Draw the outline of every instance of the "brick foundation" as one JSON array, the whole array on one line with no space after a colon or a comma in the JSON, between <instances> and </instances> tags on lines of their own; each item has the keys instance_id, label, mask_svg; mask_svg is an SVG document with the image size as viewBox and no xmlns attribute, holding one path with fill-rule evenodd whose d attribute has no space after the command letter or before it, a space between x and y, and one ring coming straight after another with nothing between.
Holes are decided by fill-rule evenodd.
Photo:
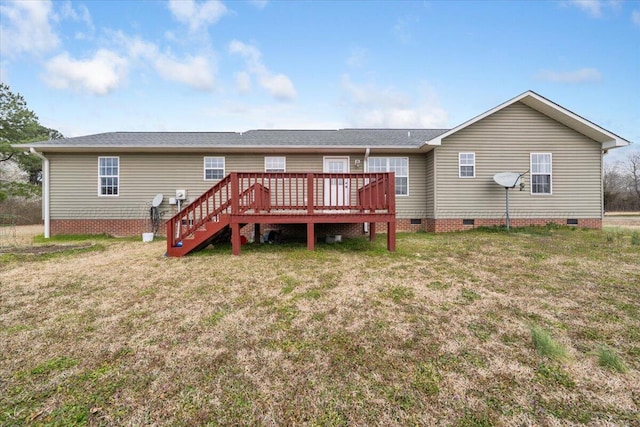
<instances>
[{"instance_id":1,"label":"brick foundation","mask_svg":"<svg viewBox=\"0 0 640 427\"><path fill-rule=\"evenodd\" d=\"M83 219L81 220L51 220L51 235L70 234L106 234L118 237L131 236L136 236L149 231L149 222L145 219ZM411 220L407 218L397 218L396 223L396 232L414 232L423 231L441 233L467 230L483 226L488 227L505 225L505 219L474 219L473 225L463 225L463 219L434 219L420 218L420 224L411 224ZM334 224L316 224L315 233L321 239L328 235L334 235L339 234L345 237L355 237L364 235L364 228L362 223L338 223ZM306 224L261 224L261 233L272 230L279 230L290 240L299 240L304 241L306 237ZM567 219L553 218L549 219L539 218L523 219L515 218L511 220L511 227L536 226L544 226L551 223L563 226L567 226ZM581 228L602 229L602 220L599 218L578 219L577 227ZM242 228L241 233L249 240L253 239L254 225L250 224ZM377 223L377 232L386 233L386 223ZM158 231L158 235L165 235L166 228L163 222Z\"/></svg>"},{"instance_id":2,"label":"brick foundation","mask_svg":"<svg viewBox=\"0 0 640 427\"><path fill-rule=\"evenodd\" d=\"M106 234L117 237L133 236L142 234L149 231L149 221L142 219L80 219L78 220L51 220L50 225L50 231L51 235L71 234ZM158 233L163 235L167 232L162 224Z\"/></svg>"}]
</instances>

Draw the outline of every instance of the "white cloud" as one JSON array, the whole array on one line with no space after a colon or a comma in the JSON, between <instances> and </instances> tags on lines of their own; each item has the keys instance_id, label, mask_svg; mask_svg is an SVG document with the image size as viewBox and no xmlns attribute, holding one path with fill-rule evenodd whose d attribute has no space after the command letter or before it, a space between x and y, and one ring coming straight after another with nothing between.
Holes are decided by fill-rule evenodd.
<instances>
[{"instance_id":1,"label":"white cloud","mask_svg":"<svg viewBox=\"0 0 640 427\"><path fill-rule=\"evenodd\" d=\"M610 11L618 11L621 9L622 1L620 0L566 0L565 4L576 7L580 9L592 17L596 18L600 18L604 16L605 12Z\"/></svg>"},{"instance_id":2,"label":"white cloud","mask_svg":"<svg viewBox=\"0 0 640 427\"><path fill-rule=\"evenodd\" d=\"M241 42L237 40L233 40L228 47L229 53L241 56L245 59L246 66L249 73L257 77L259 85L268 92L271 96L280 101L286 101L293 100L297 94L294 86L289 77L283 74L273 74L261 61L262 53L254 46Z\"/></svg>"},{"instance_id":3,"label":"white cloud","mask_svg":"<svg viewBox=\"0 0 640 427\"><path fill-rule=\"evenodd\" d=\"M216 23L219 19L227 13L227 8L221 1L215 0L209 0L202 2L197 2L194 0L169 0L169 9L178 21L188 25L192 32L196 31L202 27L207 25Z\"/></svg>"},{"instance_id":4,"label":"white cloud","mask_svg":"<svg viewBox=\"0 0 640 427\"><path fill-rule=\"evenodd\" d=\"M88 9L85 5L81 4L78 5L77 9L75 9L70 1L67 1L63 3L59 13L63 19L69 19L74 21L83 22L93 31L94 27L90 13Z\"/></svg>"},{"instance_id":5,"label":"white cloud","mask_svg":"<svg viewBox=\"0 0 640 427\"><path fill-rule=\"evenodd\" d=\"M191 56L182 62L176 60L167 55L159 55L155 61L155 67L158 72L164 79L178 82L186 84L198 90L212 90L214 87L214 74L211 66L207 58L203 56Z\"/></svg>"},{"instance_id":6,"label":"white cloud","mask_svg":"<svg viewBox=\"0 0 640 427\"><path fill-rule=\"evenodd\" d=\"M91 59L72 59L67 52L56 56L45 65L46 73L43 78L51 87L62 89L72 89L97 95L105 95L120 87L126 80L128 64L127 60L113 52L105 49L99 49Z\"/></svg>"},{"instance_id":7,"label":"white cloud","mask_svg":"<svg viewBox=\"0 0 640 427\"><path fill-rule=\"evenodd\" d=\"M144 40L138 37L130 37L120 32L116 32L113 36L114 42L125 51L129 58L139 65L149 64L156 70L160 77L166 80L183 83L197 90L210 91L215 87L215 68L208 56L202 55L188 55L183 59L176 58L169 52L163 53L156 44Z\"/></svg>"},{"instance_id":8,"label":"white cloud","mask_svg":"<svg viewBox=\"0 0 640 427\"><path fill-rule=\"evenodd\" d=\"M584 11L590 15L594 17L601 17L602 15L603 2L600 0L569 0L569 3L575 6Z\"/></svg>"},{"instance_id":9,"label":"white cloud","mask_svg":"<svg viewBox=\"0 0 640 427\"><path fill-rule=\"evenodd\" d=\"M250 0L250 3L259 9L264 9L268 3L268 0Z\"/></svg>"},{"instance_id":10,"label":"white cloud","mask_svg":"<svg viewBox=\"0 0 640 427\"><path fill-rule=\"evenodd\" d=\"M640 26L640 10L634 10L631 15L631 19L634 24Z\"/></svg>"},{"instance_id":11,"label":"white cloud","mask_svg":"<svg viewBox=\"0 0 640 427\"><path fill-rule=\"evenodd\" d=\"M582 68L574 71L558 72L550 70L542 70L536 75L536 79L557 83L577 84L598 82L602 80L602 74L596 68Z\"/></svg>"},{"instance_id":12,"label":"white cloud","mask_svg":"<svg viewBox=\"0 0 640 427\"><path fill-rule=\"evenodd\" d=\"M136 60L140 59L151 60L155 59L159 54L159 50L156 44L144 40L138 37L130 37L119 31L112 34L112 40L117 46L124 49L129 57Z\"/></svg>"},{"instance_id":13,"label":"white cloud","mask_svg":"<svg viewBox=\"0 0 640 427\"><path fill-rule=\"evenodd\" d=\"M251 77L248 72L241 72L235 73L236 88L239 92L244 94L250 92L251 88Z\"/></svg>"},{"instance_id":14,"label":"white cloud","mask_svg":"<svg viewBox=\"0 0 640 427\"><path fill-rule=\"evenodd\" d=\"M345 75L342 79L342 87L351 125L357 127L386 128L440 128L446 126L447 118L447 113L440 105L436 95L429 89L417 90L417 99L413 99L405 93L400 92L393 88L380 88L373 84L357 84L352 82L349 76Z\"/></svg>"},{"instance_id":15,"label":"white cloud","mask_svg":"<svg viewBox=\"0 0 640 427\"><path fill-rule=\"evenodd\" d=\"M234 40L230 42L228 49L231 54L237 54L243 57L247 62L248 67L254 72L259 72L259 69L265 69L261 62L261 52L254 46L246 44L237 40Z\"/></svg>"},{"instance_id":16,"label":"white cloud","mask_svg":"<svg viewBox=\"0 0 640 427\"><path fill-rule=\"evenodd\" d=\"M285 101L294 99L296 96L296 91L290 79L286 75L282 74L273 75L267 74L259 78L260 85L273 97L278 100Z\"/></svg>"},{"instance_id":17,"label":"white cloud","mask_svg":"<svg viewBox=\"0 0 640 427\"><path fill-rule=\"evenodd\" d=\"M7 1L0 4L1 23L0 28L0 49L4 55L10 56L21 53L40 54L50 52L59 46L60 42L59 38L52 28L50 20L53 19L52 5L51 1Z\"/></svg>"}]
</instances>

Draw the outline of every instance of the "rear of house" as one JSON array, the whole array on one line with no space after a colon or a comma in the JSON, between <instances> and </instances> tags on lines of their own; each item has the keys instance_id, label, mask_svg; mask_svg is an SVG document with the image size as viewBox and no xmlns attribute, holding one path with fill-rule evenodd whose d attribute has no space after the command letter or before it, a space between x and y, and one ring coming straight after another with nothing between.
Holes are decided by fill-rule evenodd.
<instances>
[{"instance_id":1,"label":"rear of house","mask_svg":"<svg viewBox=\"0 0 640 427\"><path fill-rule=\"evenodd\" d=\"M395 177L395 228L399 231L451 231L486 225L505 224L505 189L493 181L494 174L509 171L524 174L524 186L510 190L510 212L513 225L557 223L600 228L602 216L602 156L607 150L625 145L629 142L532 92L526 92L452 129L354 129L309 131L259 130L242 133L228 132L118 132L21 145L45 157L44 178L45 234L106 233L117 235L137 235L148 230L150 203L158 193L163 195L159 209L162 219L167 220L183 207L232 172L292 173L297 172L339 173L393 172ZM368 226L356 223L339 223L336 219L323 232L353 235L366 233ZM183 201L176 201L176 190L186 190Z\"/></svg>"}]
</instances>

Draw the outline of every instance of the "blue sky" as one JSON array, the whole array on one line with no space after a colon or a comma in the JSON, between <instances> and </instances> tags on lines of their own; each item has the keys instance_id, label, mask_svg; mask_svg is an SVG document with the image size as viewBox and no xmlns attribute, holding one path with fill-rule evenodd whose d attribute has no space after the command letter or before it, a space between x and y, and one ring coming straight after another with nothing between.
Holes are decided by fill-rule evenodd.
<instances>
[{"instance_id":1,"label":"blue sky","mask_svg":"<svg viewBox=\"0 0 640 427\"><path fill-rule=\"evenodd\" d=\"M157 131L171 130L204 131L286 128L402 127L451 128L529 89L638 144L610 155L614 160L630 150L640 150L640 1L622 0L512 1L191 1L0 1L0 79L22 94L44 124L70 136L122 130Z\"/></svg>"}]
</instances>

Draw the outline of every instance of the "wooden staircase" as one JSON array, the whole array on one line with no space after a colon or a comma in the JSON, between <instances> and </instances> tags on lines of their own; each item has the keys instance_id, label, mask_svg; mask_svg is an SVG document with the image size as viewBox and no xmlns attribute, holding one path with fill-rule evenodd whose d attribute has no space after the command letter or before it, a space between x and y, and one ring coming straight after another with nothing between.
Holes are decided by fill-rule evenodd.
<instances>
[{"instance_id":1,"label":"wooden staircase","mask_svg":"<svg viewBox=\"0 0 640 427\"><path fill-rule=\"evenodd\" d=\"M206 223L191 234L176 243L176 246L167 247L167 255L171 257L180 257L186 255L191 252L203 249L210 244L214 243L218 243L222 241L230 241L230 220L228 215L221 215L218 221L211 221Z\"/></svg>"},{"instance_id":2,"label":"wooden staircase","mask_svg":"<svg viewBox=\"0 0 640 427\"><path fill-rule=\"evenodd\" d=\"M229 242L231 234L230 226L232 213L246 213L249 209L258 212L263 209L268 210L270 203L270 190L260 183L254 183L244 190L239 189L237 174L233 173L228 175L167 221L167 257L181 257L193 251L202 249L212 243Z\"/></svg>"}]
</instances>

